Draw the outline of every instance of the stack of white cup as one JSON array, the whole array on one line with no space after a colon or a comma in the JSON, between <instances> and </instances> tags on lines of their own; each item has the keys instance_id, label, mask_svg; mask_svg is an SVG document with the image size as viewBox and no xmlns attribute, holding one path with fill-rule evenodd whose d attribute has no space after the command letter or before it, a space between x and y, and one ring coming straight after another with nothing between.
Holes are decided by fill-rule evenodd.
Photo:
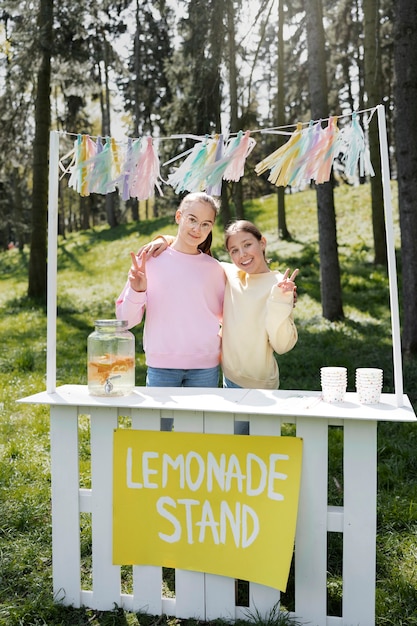
<instances>
[{"instance_id":1,"label":"stack of white cup","mask_svg":"<svg viewBox=\"0 0 417 626\"><path fill-rule=\"evenodd\" d=\"M327 366L325 367L321 367L321 377L322 397L323 401L331 403L342 402L345 396L347 384L347 367L331 367Z\"/></svg>"},{"instance_id":2,"label":"stack of white cup","mask_svg":"<svg viewBox=\"0 0 417 626\"><path fill-rule=\"evenodd\" d=\"M375 404L379 402L383 384L383 370L378 368L356 368L356 388L359 402L362 404Z\"/></svg>"}]
</instances>

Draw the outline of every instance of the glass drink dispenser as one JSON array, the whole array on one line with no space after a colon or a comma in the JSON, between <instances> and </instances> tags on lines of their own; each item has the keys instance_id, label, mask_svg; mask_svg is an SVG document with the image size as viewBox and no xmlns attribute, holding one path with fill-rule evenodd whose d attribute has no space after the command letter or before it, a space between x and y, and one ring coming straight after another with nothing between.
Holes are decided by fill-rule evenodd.
<instances>
[{"instance_id":1,"label":"glass drink dispenser","mask_svg":"<svg viewBox=\"0 0 417 626\"><path fill-rule=\"evenodd\" d=\"M127 328L128 322L123 320L95 320L95 329L88 337L87 343L88 361L88 390L91 395L102 396L123 396L131 393L135 385L135 337Z\"/></svg>"}]
</instances>

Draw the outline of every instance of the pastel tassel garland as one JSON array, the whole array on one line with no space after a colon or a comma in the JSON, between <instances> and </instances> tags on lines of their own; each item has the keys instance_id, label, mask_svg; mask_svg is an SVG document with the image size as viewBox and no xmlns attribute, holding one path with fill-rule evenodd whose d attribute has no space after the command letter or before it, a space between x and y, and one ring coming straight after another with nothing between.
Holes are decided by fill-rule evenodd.
<instances>
[{"instance_id":1,"label":"pastel tassel garland","mask_svg":"<svg viewBox=\"0 0 417 626\"><path fill-rule=\"evenodd\" d=\"M94 142L89 135L77 135L72 148L59 162L62 177L69 173L68 185L84 197L92 193L106 194L117 190L124 201L132 197L143 200L153 197L156 188L162 196L161 182L171 185L176 193L203 191L216 196L221 195L222 181L237 182L242 178L247 158L256 144L249 130L239 132L225 143L222 134L203 138L193 135L178 135L171 138L191 138L197 141L193 148L167 161L164 166L186 157L179 167L169 174L166 181L161 178L159 157L152 138L128 140L122 144L110 137L106 138L104 145L100 136ZM369 151L357 113L353 112L351 124L339 130L336 116L330 117L327 126L323 127L321 121L311 121L305 129L299 121L289 140L255 166L255 172L259 175L269 170L268 180L276 186L301 186L312 181L319 184L329 181L335 158L342 164L346 176L375 174L370 158ZM65 167L63 163L68 159L70 163Z\"/></svg>"}]
</instances>

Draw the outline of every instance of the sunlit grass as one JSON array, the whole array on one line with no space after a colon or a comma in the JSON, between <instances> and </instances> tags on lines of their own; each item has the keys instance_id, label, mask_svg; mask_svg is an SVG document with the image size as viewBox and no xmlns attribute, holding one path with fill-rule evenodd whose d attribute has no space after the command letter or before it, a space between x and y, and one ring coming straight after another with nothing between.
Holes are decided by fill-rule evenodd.
<instances>
[{"instance_id":1,"label":"sunlit grass","mask_svg":"<svg viewBox=\"0 0 417 626\"><path fill-rule=\"evenodd\" d=\"M46 361L46 313L26 299L28 253L12 250L0 253L0 303L4 313L0 318L2 345L0 356L0 626L74 626L78 625L113 626L164 624L165 618L127 614L118 609L108 612L66 608L54 604L52 596L49 442L49 412L47 407L19 404L16 400L45 389ZM340 187L335 190L339 248L345 319L339 322L330 322L322 317L319 276L317 219L314 190L286 196L288 227L292 237L288 242L277 239L276 196L272 194L246 206L247 218L255 221L268 238L267 254L274 268L299 267L298 289L299 299L294 312L300 339L293 351L279 358L282 388L291 389L320 389L319 371L322 364L348 366L348 389L354 390L355 367L375 365L384 369L384 392L394 391L388 280L384 270L373 265L373 243L369 185L355 188ZM174 233L173 215L135 224L122 225L112 230L105 226L59 238L58 263L57 384L86 383L86 341L96 318L114 317L114 302L124 284L130 263L129 254L158 233ZM414 424L379 423L378 448L377 626L416 625L417 587L416 560L417 504L417 430ZM341 431L334 427L330 436L331 478L329 490L333 504L340 504ZM79 428L81 486L90 487L89 418L82 415ZM82 580L86 587L91 586L91 515L82 513ZM330 605L339 610L341 586L337 560L340 542L336 536L332 545L328 594ZM417 407L417 361L404 362L404 390ZM137 346L136 383L141 386L145 380L145 362L141 348L142 328L134 328ZM226 259L220 222L215 227L215 254ZM130 589L132 573L126 568L123 580L124 589ZM394 215L396 234L398 239L398 218ZM270 617L284 619L286 612ZM166 625L171 626L173 619L166 618Z\"/></svg>"}]
</instances>

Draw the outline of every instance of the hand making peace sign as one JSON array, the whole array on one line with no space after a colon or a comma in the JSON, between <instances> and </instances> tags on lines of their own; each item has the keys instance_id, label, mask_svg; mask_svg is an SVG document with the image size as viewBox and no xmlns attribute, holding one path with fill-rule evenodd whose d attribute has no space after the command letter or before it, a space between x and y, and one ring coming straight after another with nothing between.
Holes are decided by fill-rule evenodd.
<instances>
[{"instance_id":1,"label":"hand making peace sign","mask_svg":"<svg viewBox=\"0 0 417 626\"><path fill-rule=\"evenodd\" d=\"M146 254L147 253L143 252L137 256L135 253L131 252L132 265L129 271L128 275L128 279L130 283L131 288L135 291L139 292L143 292L147 289L146 266Z\"/></svg>"},{"instance_id":2,"label":"hand making peace sign","mask_svg":"<svg viewBox=\"0 0 417 626\"><path fill-rule=\"evenodd\" d=\"M285 292L294 290L296 287L294 280L299 272L299 269L295 269L289 278L288 278L290 271L288 267L283 276L283 278L278 284L279 287Z\"/></svg>"},{"instance_id":3,"label":"hand making peace sign","mask_svg":"<svg viewBox=\"0 0 417 626\"><path fill-rule=\"evenodd\" d=\"M295 269L289 278L290 271L289 267L285 272L281 281L276 284L282 291L284 293L291 291L293 292L294 299L293 303L294 307L297 300L297 287L294 282L296 277L299 272L299 269Z\"/></svg>"}]
</instances>

